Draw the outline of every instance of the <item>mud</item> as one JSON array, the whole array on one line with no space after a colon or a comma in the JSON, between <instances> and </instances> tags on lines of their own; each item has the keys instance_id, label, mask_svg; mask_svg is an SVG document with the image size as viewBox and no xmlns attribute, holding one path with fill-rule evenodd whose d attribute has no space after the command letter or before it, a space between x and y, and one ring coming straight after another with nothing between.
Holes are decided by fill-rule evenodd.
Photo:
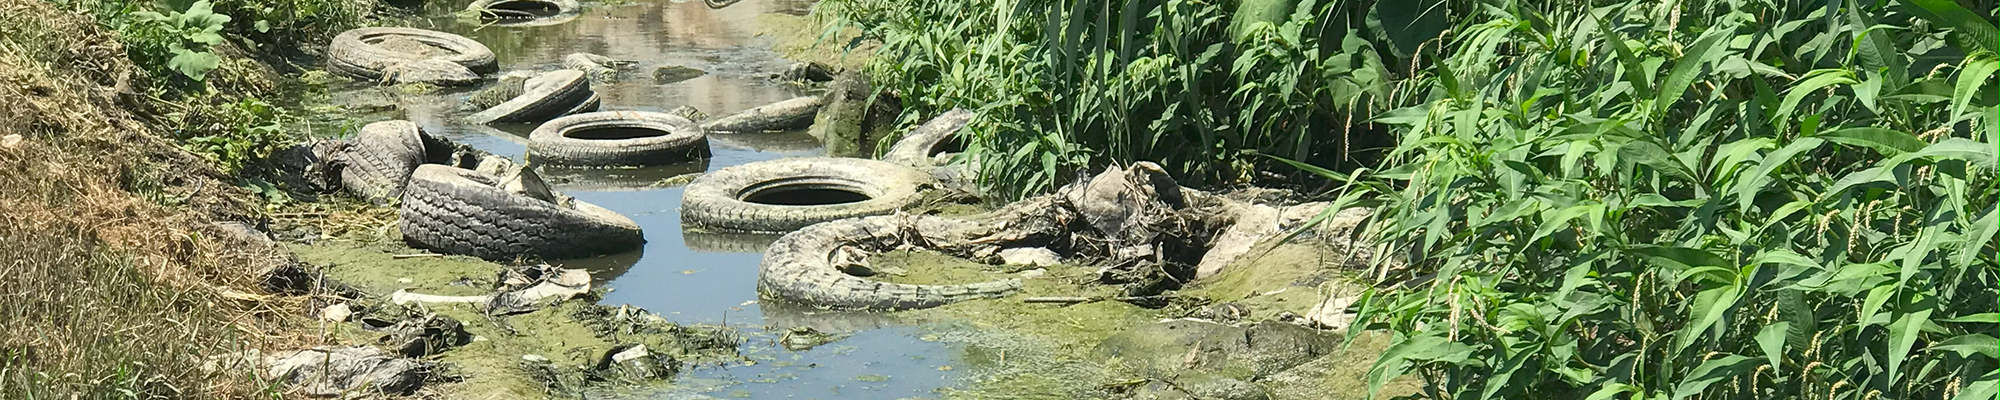
<instances>
[{"instance_id":1,"label":"mud","mask_svg":"<svg viewBox=\"0 0 2000 400\"><path fill-rule=\"evenodd\" d=\"M426 359L442 364L446 375L457 380L434 386L434 390L453 398L529 398L553 394L572 395L618 392L668 384L657 377L615 379L602 364L607 355L639 345L679 366L736 362L737 335L725 327L676 325L635 307L594 305L594 295L523 314L495 316L481 312L478 304L414 305L408 306L458 321L470 338L460 347L439 352ZM406 256L422 252L394 244L371 244L330 240L314 245L288 245L305 262L324 266L326 277L351 284L369 294L367 298L352 301L364 309L359 320L381 315L396 318L408 310L388 303L382 295L399 290L441 295L480 295L490 293L502 266L465 256ZM376 343L384 334L362 328L362 324L335 324L327 327L329 336L341 343ZM524 362L537 359L547 362Z\"/></svg>"}]
</instances>

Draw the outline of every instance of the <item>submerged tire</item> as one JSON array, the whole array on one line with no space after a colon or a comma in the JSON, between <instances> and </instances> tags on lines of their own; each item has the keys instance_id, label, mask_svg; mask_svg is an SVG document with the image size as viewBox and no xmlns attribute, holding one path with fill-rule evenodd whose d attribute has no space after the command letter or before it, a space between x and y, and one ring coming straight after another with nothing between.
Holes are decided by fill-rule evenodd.
<instances>
[{"instance_id":1,"label":"submerged tire","mask_svg":"<svg viewBox=\"0 0 2000 400\"><path fill-rule=\"evenodd\" d=\"M478 0L469 4L465 10L478 12L482 21L493 22L504 25L523 25L532 24L544 19L580 13L580 3L574 0Z\"/></svg>"},{"instance_id":2,"label":"submerged tire","mask_svg":"<svg viewBox=\"0 0 2000 400\"><path fill-rule=\"evenodd\" d=\"M683 223L722 230L756 232L786 232L817 223L846 218L888 214L917 203L920 190L936 185L936 181L923 171L879 161L862 159L813 157L782 159L745 164L714 171L697 178L687 186L682 207Z\"/></svg>"},{"instance_id":3,"label":"submerged tire","mask_svg":"<svg viewBox=\"0 0 2000 400\"><path fill-rule=\"evenodd\" d=\"M394 120L373 123L364 126L343 152L335 154L334 158L344 166L340 170L340 184L352 193L374 202L385 203L389 200L400 198L411 175L425 161L426 151L420 128L410 121Z\"/></svg>"},{"instance_id":4,"label":"submerged tire","mask_svg":"<svg viewBox=\"0 0 2000 400\"><path fill-rule=\"evenodd\" d=\"M549 72L528 80L524 85L521 94L500 104L466 117L471 123L516 123L545 121L574 112L595 110L599 100L590 87L588 78L583 72L568 69Z\"/></svg>"},{"instance_id":5,"label":"submerged tire","mask_svg":"<svg viewBox=\"0 0 2000 400\"><path fill-rule=\"evenodd\" d=\"M810 126L818 111L824 102L821 96L804 96L756 107L704 123L702 127L710 131L736 133L750 133L776 131L805 128Z\"/></svg>"},{"instance_id":6,"label":"submerged tire","mask_svg":"<svg viewBox=\"0 0 2000 400\"><path fill-rule=\"evenodd\" d=\"M760 265L758 287L761 297L781 302L823 308L846 309L899 310L930 308L967 300L1003 297L1020 291L1023 284L1017 277L982 282L958 284L905 284L879 281L850 275L842 270L846 249L851 248L866 254L877 254L912 244L912 237L959 237L949 234L981 230L981 224L973 221L906 214L846 219L810 226L782 236L770 245Z\"/></svg>"},{"instance_id":7,"label":"submerged tire","mask_svg":"<svg viewBox=\"0 0 2000 400\"><path fill-rule=\"evenodd\" d=\"M690 129L692 122L680 117L662 113L630 111L613 111L577 114L554 119L543 124L531 133L528 151L531 157L541 163L577 166L642 166L678 163L706 157L710 154L706 136L699 128Z\"/></svg>"},{"instance_id":8,"label":"submerged tire","mask_svg":"<svg viewBox=\"0 0 2000 400\"><path fill-rule=\"evenodd\" d=\"M411 177L400 211L399 226L407 242L414 246L451 254L468 255L490 260L505 260L526 255L546 259L570 259L625 252L641 246L644 240L639 226L628 218L597 206L576 200L568 207L503 190L499 176L440 165L423 165Z\"/></svg>"},{"instance_id":9,"label":"submerged tire","mask_svg":"<svg viewBox=\"0 0 2000 400\"><path fill-rule=\"evenodd\" d=\"M494 53L484 45L463 36L442 32L410 28L373 27L349 30L337 35L328 49L329 71L369 79L380 79L385 71L395 65L427 59L436 59L460 65L475 73L483 74L497 71L497 59ZM394 39L407 39L432 47L443 54L426 54L382 47L377 44Z\"/></svg>"}]
</instances>

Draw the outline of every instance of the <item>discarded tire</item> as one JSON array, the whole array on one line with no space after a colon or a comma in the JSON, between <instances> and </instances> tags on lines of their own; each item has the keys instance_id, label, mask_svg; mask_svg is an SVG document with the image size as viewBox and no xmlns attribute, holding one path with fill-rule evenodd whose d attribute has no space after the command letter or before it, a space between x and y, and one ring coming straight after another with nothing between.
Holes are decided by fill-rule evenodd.
<instances>
[{"instance_id":1,"label":"discarded tire","mask_svg":"<svg viewBox=\"0 0 2000 400\"><path fill-rule=\"evenodd\" d=\"M711 131L748 133L797 129L810 126L823 102L821 96L805 96L760 106L705 123L703 127Z\"/></svg>"},{"instance_id":2,"label":"discarded tire","mask_svg":"<svg viewBox=\"0 0 2000 400\"><path fill-rule=\"evenodd\" d=\"M920 189L935 185L935 181L922 171L875 160L815 157L773 160L746 164L714 171L697 178L687 187L682 206L683 221L688 224L724 230L756 232L786 232L817 223L852 217L888 214L917 202Z\"/></svg>"},{"instance_id":3,"label":"discarded tire","mask_svg":"<svg viewBox=\"0 0 2000 400\"><path fill-rule=\"evenodd\" d=\"M707 137L699 128L689 129L692 122L680 117L662 113L630 111L614 111L577 114L554 119L539 126L530 136L529 155L539 163L578 166L640 166L678 163L709 156Z\"/></svg>"},{"instance_id":4,"label":"discarded tire","mask_svg":"<svg viewBox=\"0 0 2000 400\"><path fill-rule=\"evenodd\" d=\"M852 253L871 254L892 250L906 244L923 243L932 238L947 240L961 238L951 233L979 231L984 228L980 222L906 214L847 219L814 225L782 236L771 245L760 265L758 287L763 297L790 303L824 308L894 310L931 308L965 300L1002 297L1018 292L1022 286L1021 280L1013 278L966 284L926 285L884 282L851 275L842 268L853 263Z\"/></svg>"},{"instance_id":5,"label":"discarded tire","mask_svg":"<svg viewBox=\"0 0 2000 400\"><path fill-rule=\"evenodd\" d=\"M373 123L363 127L345 151L336 154L333 158L344 166L340 169L340 181L342 186L354 194L378 203L384 203L391 199L400 198L411 175L425 160L426 155L424 142L418 126L410 121L394 120Z\"/></svg>"},{"instance_id":6,"label":"discarded tire","mask_svg":"<svg viewBox=\"0 0 2000 400\"><path fill-rule=\"evenodd\" d=\"M629 251L644 243L640 228L628 218L597 206L574 200L551 202L502 189L501 178L490 174L438 165L423 165L413 174L401 208L399 225L407 242L415 246L450 254L463 254L491 260L504 260L527 255L547 259L571 259Z\"/></svg>"},{"instance_id":7,"label":"discarded tire","mask_svg":"<svg viewBox=\"0 0 2000 400\"><path fill-rule=\"evenodd\" d=\"M467 117L468 121L475 123L516 123L545 121L571 113L596 109L598 102L595 93L591 90L588 79L583 72L574 70L557 70L527 80L520 95Z\"/></svg>"},{"instance_id":8,"label":"discarded tire","mask_svg":"<svg viewBox=\"0 0 2000 400\"><path fill-rule=\"evenodd\" d=\"M937 157L965 151L965 142L959 134L960 130L972 117L974 113L964 109L953 109L914 129L905 137L894 144L882 157L883 161L915 167L925 167L939 165Z\"/></svg>"},{"instance_id":9,"label":"discarded tire","mask_svg":"<svg viewBox=\"0 0 2000 400\"><path fill-rule=\"evenodd\" d=\"M542 25L537 22L560 22L558 21L541 21L557 17L578 14L581 5L575 0L477 0L468 5L466 10L479 13L480 20L506 25Z\"/></svg>"},{"instance_id":10,"label":"discarded tire","mask_svg":"<svg viewBox=\"0 0 2000 400\"><path fill-rule=\"evenodd\" d=\"M400 64L427 59L436 59L459 65L474 73L483 74L497 71L497 57L486 46L463 36L442 32L410 28L373 27L349 30L336 36L328 50L329 70L366 79L380 79L389 68Z\"/></svg>"}]
</instances>

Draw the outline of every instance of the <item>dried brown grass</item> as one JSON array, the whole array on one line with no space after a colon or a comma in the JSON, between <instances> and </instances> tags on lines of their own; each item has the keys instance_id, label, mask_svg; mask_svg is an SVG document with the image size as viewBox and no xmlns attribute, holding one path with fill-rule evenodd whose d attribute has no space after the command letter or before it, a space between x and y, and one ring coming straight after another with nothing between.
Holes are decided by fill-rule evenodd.
<instances>
[{"instance_id":1,"label":"dried brown grass","mask_svg":"<svg viewBox=\"0 0 2000 400\"><path fill-rule=\"evenodd\" d=\"M151 100L131 92L134 70L117 41L89 18L54 9L38 0L0 0L0 136L20 134L25 140L0 149L0 398L267 398L275 395L246 371L210 371L200 367L209 357L255 348L273 349L311 340L302 328L302 299L258 295L263 272L288 261L276 250L236 241L210 227L213 220L249 220L257 214L244 191L227 182L219 169L171 144L147 116L125 110L155 110Z\"/></svg>"}]
</instances>

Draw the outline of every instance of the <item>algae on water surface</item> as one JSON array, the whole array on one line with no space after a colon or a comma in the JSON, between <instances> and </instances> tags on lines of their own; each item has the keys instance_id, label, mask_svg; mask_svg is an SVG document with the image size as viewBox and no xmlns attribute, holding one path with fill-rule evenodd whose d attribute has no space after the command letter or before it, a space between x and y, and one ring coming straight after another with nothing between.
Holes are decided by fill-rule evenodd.
<instances>
[{"instance_id":1,"label":"algae on water surface","mask_svg":"<svg viewBox=\"0 0 2000 400\"><path fill-rule=\"evenodd\" d=\"M470 344L438 354L434 359L452 366L448 371L464 379L443 385L440 390L455 398L532 398L553 394L569 396L607 391L664 390L666 383L625 387L601 387L585 384L606 354L621 345L640 344L690 365L735 359L736 336L726 328L676 325L636 308L596 305L594 296L588 296L524 314L505 316L488 315L476 304L409 305L416 308L457 319L474 338ZM291 245L302 260L324 266L327 275L371 294L369 301L382 303L386 294L399 290L436 295L481 295L491 293L501 265L463 256L396 257L419 252L399 245L327 241L312 245ZM381 334L361 329L356 324L341 324L332 332L340 342L369 343ZM529 369L526 359L548 359L553 367L547 370Z\"/></svg>"}]
</instances>

